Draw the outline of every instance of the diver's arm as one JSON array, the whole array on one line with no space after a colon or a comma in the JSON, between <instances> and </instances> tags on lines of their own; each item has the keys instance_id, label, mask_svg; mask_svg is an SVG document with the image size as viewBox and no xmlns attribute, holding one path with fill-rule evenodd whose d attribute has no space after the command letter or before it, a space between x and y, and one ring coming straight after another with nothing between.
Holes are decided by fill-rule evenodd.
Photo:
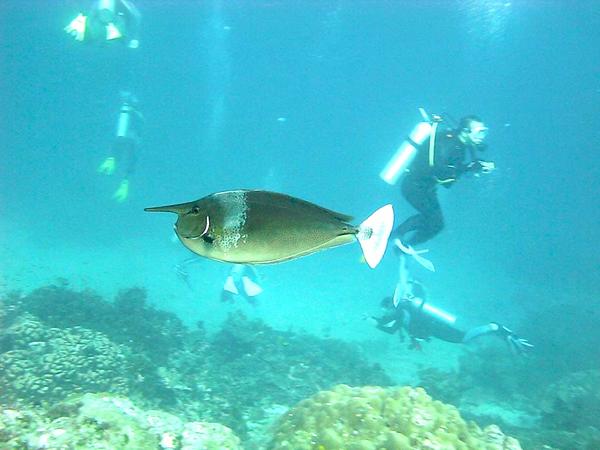
<instances>
[{"instance_id":1,"label":"diver's arm","mask_svg":"<svg viewBox=\"0 0 600 450\"><path fill-rule=\"evenodd\" d=\"M136 108L134 108L133 113L135 115L135 119L138 128L141 128L142 125L145 124L145 118L143 114Z\"/></svg>"},{"instance_id":2,"label":"diver's arm","mask_svg":"<svg viewBox=\"0 0 600 450\"><path fill-rule=\"evenodd\" d=\"M450 137L445 133L444 133L436 137L436 145L435 156L433 160L433 173L438 183L446 187L450 187L461 174L461 169L460 165L454 165L450 158L451 153L455 144L455 137Z\"/></svg>"},{"instance_id":3,"label":"diver's arm","mask_svg":"<svg viewBox=\"0 0 600 450\"><path fill-rule=\"evenodd\" d=\"M139 10L134 3L128 0L120 0L128 15L129 19L128 28L128 32L129 46L132 48L137 48L139 44L139 36L141 20L141 14Z\"/></svg>"},{"instance_id":4,"label":"diver's arm","mask_svg":"<svg viewBox=\"0 0 600 450\"><path fill-rule=\"evenodd\" d=\"M371 316L371 318L375 320L376 324L376 328L380 330L389 334L394 334L397 330L401 328L401 324L398 320L397 314L392 313L379 317Z\"/></svg>"},{"instance_id":5,"label":"diver's arm","mask_svg":"<svg viewBox=\"0 0 600 450\"><path fill-rule=\"evenodd\" d=\"M138 8L132 2L128 0L121 0L121 3L123 6L131 16L136 22L138 26L141 21L141 13L140 13Z\"/></svg>"},{"instance_id":6,"label":"diver's arm","mask_svg":"<svg viewBox=\"0 0 600 450\"><path fill-rule=\"evenodd\" d=\"M494 162L481 160L477 159L479 160L472 161L472 162L465 166L464 172L468 172L474 174L477 178L481 174L486 174L492 172L496 168Z\"/></svg>"},{"instance_id":7,"label":"diver's arm","mask_svg":"<svg viewBox=\"0 0 600 450\"><path fill-rule=\"evenodd\" d=\"M484 174L489 173L495 169L495 163L491 161L486 161L478 157L477 152L484 151L486 147L485 144L483 144L476 146L470 146L469 148L471 159L469 163L464 165L463 171L473 173L476 177L483 173Z\"/></svg>"}]
</instances>

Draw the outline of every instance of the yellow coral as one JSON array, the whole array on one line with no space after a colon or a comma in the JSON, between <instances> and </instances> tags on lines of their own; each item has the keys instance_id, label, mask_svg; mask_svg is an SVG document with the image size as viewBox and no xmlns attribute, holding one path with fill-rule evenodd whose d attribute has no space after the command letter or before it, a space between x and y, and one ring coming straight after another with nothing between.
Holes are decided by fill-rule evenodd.
<instances>
[{"instance_id":1,"label":"yellow coral","mask_svg":"<svg viewBox=\"0 0 600 450\"><path fill-rule=\"evenodd\" d=\"M323 391L301 402L280 419L270 446L271 450L399 450L420 449L443 450L521 450L518 441L503 434L497 426L489 427L482 431L475 423L465 423L455 407L434 400L421 388L402 387L396 388L385 388L374 386L355 388L340 384L329 391Z\"/></svg>"}]
</instances>

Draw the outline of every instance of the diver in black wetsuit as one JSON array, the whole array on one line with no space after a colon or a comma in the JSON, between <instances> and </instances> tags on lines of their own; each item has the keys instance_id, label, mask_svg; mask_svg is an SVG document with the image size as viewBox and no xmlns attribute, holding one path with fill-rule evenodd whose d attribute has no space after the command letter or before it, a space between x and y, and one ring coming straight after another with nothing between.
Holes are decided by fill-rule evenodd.
<instances>
[{"instance_id":1,"label":"diver in black wetsuit","mask_svg":"<svg viewBox=\"0 0 600 450\"><path fill-rule=\"evenodd\" d=\"M513 352L521 354L533 347L527 340L520 338L508 328L495 322L492 322L466 330L457 325L457 318L450 314L432 305L427 301L423 287L417 281L409 281L407 291L401 299L394 305L394 299L387 297L382 300L381 305L387 313L380 317L371 316L370 318L379 330L392 334L398 332L403 339L402 331L406 332L411 340L411 348L420 349L422 341L428 341L433 337L452 343L465 343L483 335L493 335L505 340Z\"/></svg>"},{"instance_id":2,"label":"diver in black wetsuit","mask_svg":"<svg viewBox=\"0 0 600 450\"><path fill-rule=\"evenodd\" d=\"M444 223L442 211L437 196L437 186L441 185L448 188L462 175L469 172L474 174L487 173L495 168L494 163L480 160L477 153L485 148L483 142L487 134L487 128L479 117L473 115L462 118L457 129L449 131L438 131L435 135L434 145L431 149L429 138L421 145L402 182L402 193L405 199L419 212L410 217L397 227L394 234L403 244L410 247L427 241L435 236L443 229Z\"/></svg>"},{"instance_id":3,"label":"diver in black wetsuit","mask_svg":"<svg viewBox=\"0 0 600 450\"><path fill-rule=\"evenodd\" d=\"M115 171L118 165L123 167L123 178L113 196L117 202L123 202L128 198L129 192L129 180L134 171L137 160L137 153L141 138L141 133L144 122L144 118L138 107L137 97L128 91L121 91L121 105L118 117L116 135L111 148L111 154L101 164L98 168L98 172L107 175L112 175Z\"/></svg>"}]
</instances>

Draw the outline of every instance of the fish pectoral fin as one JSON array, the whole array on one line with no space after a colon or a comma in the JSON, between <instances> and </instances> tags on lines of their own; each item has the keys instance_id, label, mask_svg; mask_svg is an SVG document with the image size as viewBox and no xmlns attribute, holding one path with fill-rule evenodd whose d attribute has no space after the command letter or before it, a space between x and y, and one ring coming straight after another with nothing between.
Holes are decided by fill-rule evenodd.
<instances>
[{"instance_id":1,"label":"fish pectoral fin","mask_svg":"<svg viewBox=\"0 0 600 450\"><path fill-rule=\"evenodd\" d=\"M393 227L394 217L393 205L389 204L380 208L360 224L358 232L356 236L358 240L368 265L372 268L376 267L382 259L386 249L388 240Z\"/></svg>"}]
</instances>

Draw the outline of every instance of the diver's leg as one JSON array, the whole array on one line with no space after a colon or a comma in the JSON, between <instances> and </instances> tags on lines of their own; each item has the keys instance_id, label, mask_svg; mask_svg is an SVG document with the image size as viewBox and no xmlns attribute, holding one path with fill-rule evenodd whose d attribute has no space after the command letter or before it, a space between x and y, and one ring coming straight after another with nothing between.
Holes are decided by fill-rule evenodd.
<instances>
[{"instance_id":1,"label":"diver's leg","mask_svg":"<svg viewBox=\"0 0 600 450\"><path fill-rule=\"evenodd\" d=\"M421 220L413 235L407 240L406 244L413 246L428 241L440 232L444 226L444 220L443 215L435 187L422 190L418 198L418 210L420 213Z\"/></svg>"},{"instance_id":2,"label":"diver's leg","mask_svg":"<svg viewBox=\"0 0 600 450\"><path fill-rule=\"evenodd\" d=\"M398 238L403 242L407 241L406 236L408 233L415 232L424 227L423 215L419 213L409 217L394 230L394 236Z\"/></svg>"},{"instance_id":3,"label":"diver's leg","mask_svg":"<svg viewBox=\"0 0 600 450\"><path fill-rule=\"evenodd\" d=\"M411 216L398 226L394 232L394 236L404 242L408 233L415 232L425 226L424 221L424 214L423 214L427 207L426 201L427 193L427 187L410 177L407 177L403 179L401 188L403 197L418 213L412 216Z\"/></svg>"},{"instance_id":4,"label":"diver's leg","mask_svg":"<svg viewBox=\"0 0 600 450\"><path fill-rule=\"evenodd\" d=\"M498 325L491 323L489 324L483 325L472 328L467 332L465 334L462 340L463 344L464 343L468 342L483 335L496 334L498 329Z\"/></svg>"}]
</instances>

